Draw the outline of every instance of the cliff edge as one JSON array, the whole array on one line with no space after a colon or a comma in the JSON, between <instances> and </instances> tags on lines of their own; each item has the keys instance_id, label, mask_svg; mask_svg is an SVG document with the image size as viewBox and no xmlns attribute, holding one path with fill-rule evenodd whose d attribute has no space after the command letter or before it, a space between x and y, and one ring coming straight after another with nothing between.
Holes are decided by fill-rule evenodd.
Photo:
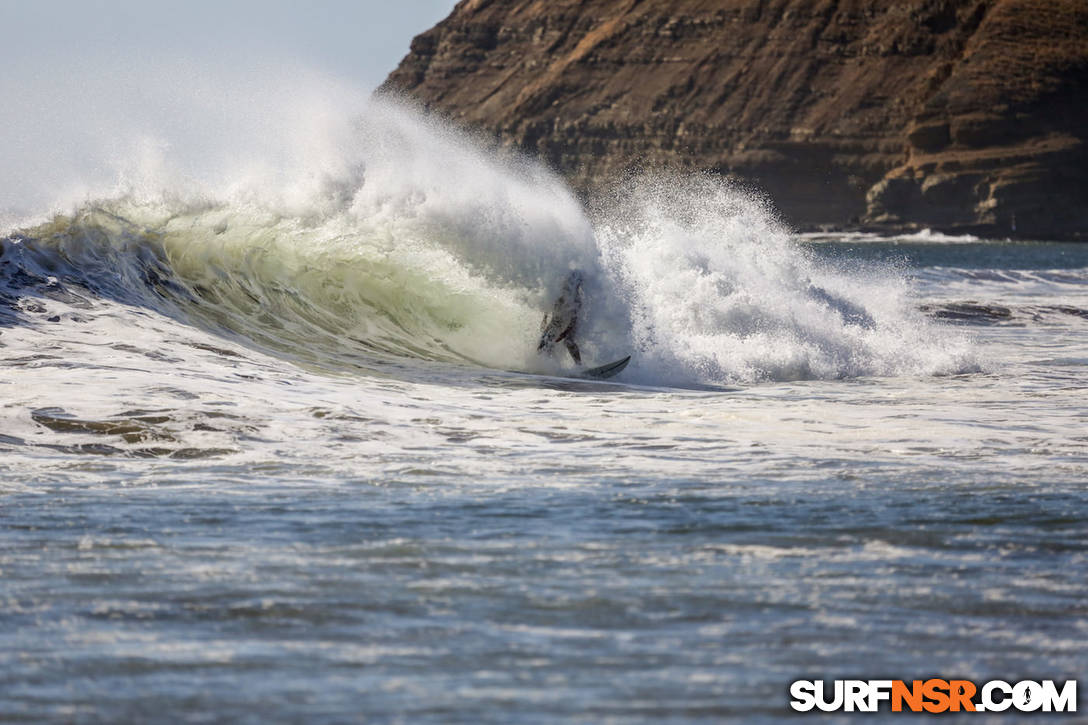
<instances>
[{"instance_id":1,"label":"cliff edge","mask_svg":"<svg viewBox=\"0 0 1088 725\"><path fill-rule=\"evenodd\" d=\"M501 144L534 154L562 173L587 196L632 165L712 170L765 190L788 222L801 229L866 227L891 231L927 227L955 233L1044 238L1088 238L1088 3L1083 0L916 0L894 4L872 0L463 0L446 20L412 40L411 50L379 91L408 94L430 110L494 135Z\"/></svg>"}]
</instances>

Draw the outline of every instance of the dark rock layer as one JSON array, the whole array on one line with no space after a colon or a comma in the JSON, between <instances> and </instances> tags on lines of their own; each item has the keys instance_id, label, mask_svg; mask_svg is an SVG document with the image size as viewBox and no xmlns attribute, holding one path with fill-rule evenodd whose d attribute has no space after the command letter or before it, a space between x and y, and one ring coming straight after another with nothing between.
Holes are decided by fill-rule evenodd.
<instances>
[{"instance_id":1,"label":"dark rock layer","mask_svg":"<svg viewBox=\"0 0 1088 725\"><path fill-rule=\"evenodd\" d=\"M587 196L632 165L709 170L733 176L766 190L787 221L799 227L929 228L1004 236L1067 238L1088 236L1088 3L1083 0L917 0L893 3L870 0L463 0L446 20L413 40L410 52L381 88L414 96L426 107L544 159Z\"/></svg>"}]
</instances>

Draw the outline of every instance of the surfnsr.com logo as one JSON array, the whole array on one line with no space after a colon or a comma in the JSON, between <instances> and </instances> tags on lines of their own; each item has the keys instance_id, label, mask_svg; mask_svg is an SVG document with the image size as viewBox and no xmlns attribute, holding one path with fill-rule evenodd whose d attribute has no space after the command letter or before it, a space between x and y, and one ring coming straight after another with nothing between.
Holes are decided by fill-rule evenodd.
<instances>
[{"instance_id":1,"label":"surfnsr.com logo","mask_svg":"<svg viewBox=\"0 0 1088 725\"><path fill-rule=\"evenodd\" d=\"M907 682L902 680L834 680L831 684L820 680L797 680L790 685L791 706L794 711L807 712L816 709L826 712L876 712L887 702L892 712L934 713L953 712L1002 712L1011 709L1022 712L1077 712L1077 680L1066 681L1059 687L1053 680L1008 682L997 680L988 681L980 686L968 680L931 679Z\"/></svg>"}]
</instances>

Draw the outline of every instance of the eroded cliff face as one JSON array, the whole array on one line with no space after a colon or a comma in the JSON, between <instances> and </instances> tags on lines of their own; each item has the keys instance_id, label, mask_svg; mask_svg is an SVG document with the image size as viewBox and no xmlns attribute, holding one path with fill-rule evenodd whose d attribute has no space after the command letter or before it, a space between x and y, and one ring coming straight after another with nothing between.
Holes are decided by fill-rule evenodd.
<instances>
[{"instance_id":1,"label":"eroded cliff face","mask_svg":"<svg viewBox=\"0 0 1088 725\"><path fill-rule=\"evenodd\" d=\"M865 226L892 229L927 227L1004 236L1075 237L1088 234L1088 7L1086 0L917 0L895 3L866 0L465 0L439 25L414 39L410 52L381 89L409 94L431 109L544 159L588 196L631 165L713 170L766 190L787 221L801 228Z\"/></svg>"}]
</instances>

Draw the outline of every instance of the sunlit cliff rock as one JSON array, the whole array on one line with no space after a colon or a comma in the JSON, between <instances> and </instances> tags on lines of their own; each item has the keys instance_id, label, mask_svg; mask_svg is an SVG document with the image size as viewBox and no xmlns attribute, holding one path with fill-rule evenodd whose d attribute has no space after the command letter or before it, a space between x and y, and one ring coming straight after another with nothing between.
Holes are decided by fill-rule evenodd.
<instances>
[{"instance_id":1,"label":"sunlit cliff rock","mask_svg":"<svg viewBox=\"0 0 1088 725\"><path fill-rule=\"evenodd\" d=\"M786 220L798 228L936 229L998 236L1081 237L1088 235L1088 6L1084 0L921 0L898 2L810 0L465 0L440 24L415 38L409 52L381 90L406 94L428 108L545 160L589 198L631 166L711 170L765 191Z\"/></svg>"}]
</instances>

